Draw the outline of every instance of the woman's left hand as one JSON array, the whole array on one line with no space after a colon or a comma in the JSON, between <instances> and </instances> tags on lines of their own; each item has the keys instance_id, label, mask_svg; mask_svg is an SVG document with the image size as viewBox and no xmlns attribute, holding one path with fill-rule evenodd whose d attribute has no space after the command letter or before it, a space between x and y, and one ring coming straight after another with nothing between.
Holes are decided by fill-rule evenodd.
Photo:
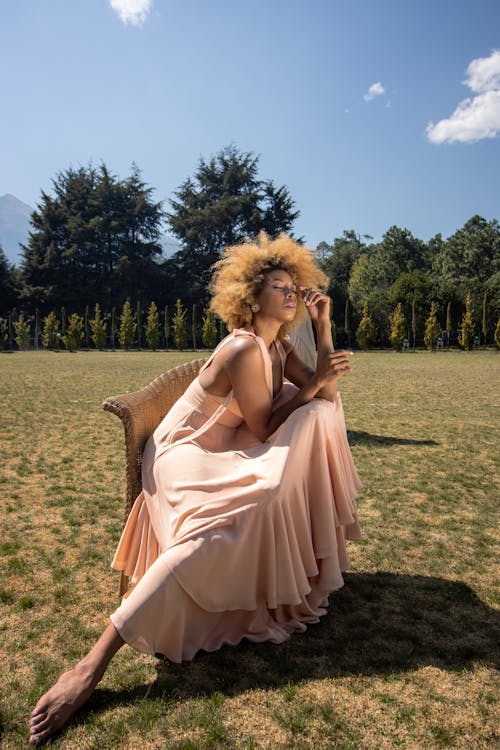
<instances>
[{"instance_id":1,"label":"woman's left hand","mask_svg":"<svg viewBox=\"0 0 500 750\"><path fill-rule=\"evenodd\" d=\"M329 296L318 290L311 288L301 286L300 290L302 298L306 306L311 319L315 323L319 321L324 321L329 322L330 318L330 300Z\"/></svg>"}]
</instances>

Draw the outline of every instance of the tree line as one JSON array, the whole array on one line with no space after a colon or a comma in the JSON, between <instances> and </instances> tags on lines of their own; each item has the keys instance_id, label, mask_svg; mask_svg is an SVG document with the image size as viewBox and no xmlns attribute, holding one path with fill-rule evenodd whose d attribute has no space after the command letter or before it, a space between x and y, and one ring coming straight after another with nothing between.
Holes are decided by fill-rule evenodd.
<instances>
[{"instance_id":1,"label":"tree line","mask_svg":"<svg viewBox=\"0 0 500 750\"><path fill-rule=\"evenodd\" d=\"M256 235L262 228L272 237L283 231L291 234L298 212L286 187L258 177L259 158L229 145L209 160L200 159L195 173L177 188L167 211L161 202L155 202L136 165L128 178L119 180L105 165L71 168L56 175L50 192L43 192L31 219L31 230L19 269L9 264L0 248L0 314L13 342L13 326L22 314L24 323L60 310L67 309L85 321L97 303L108 317L111 332L113 311L121 310L125 300L144 311L154 299L158 310L173 309L179 299L188 311L196 304L201 311L207 309L210 268L225 246ZM492 343L500 311L500 225L475 215L446 240L439 233L425 243L407 229L391 226L378 244L351 229L331 242L321 242L316 249L319 263L332 281L328 291L333 301L333 319L338 345L388 346L393 344L394 315L397 309L404 341L411 346L425 344L427 322L432 309L439 337L449 345L458 344L467 308L474 332L482 344ZM160 238L165 221L181 247L170 259L162 256Z\"/></svg>"}]
</instances>

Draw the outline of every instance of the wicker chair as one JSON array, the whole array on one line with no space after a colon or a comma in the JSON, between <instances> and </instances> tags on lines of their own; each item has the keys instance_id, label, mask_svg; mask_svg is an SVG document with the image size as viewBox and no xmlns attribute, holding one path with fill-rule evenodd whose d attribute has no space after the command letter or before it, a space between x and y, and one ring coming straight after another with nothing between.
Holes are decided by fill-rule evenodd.
<instances>
[{"instance_id":1,"label":"wicker chair","mask_svg":"<svg viewBox=\"0 0 500 750\"><path fill-rule=\"evenodd\" d=\"M119 417L124 425L126 461L126 496L124 522L127 518L133 503L142 489L141 471L143 452L147 440L170 409L198 374L206 359L198 359L175 367L165 372L140 391L109 397L103 402L103 408ZM120 595L126 592L129 578L122 573L120 584Z\"/></svg>"}]
</instances>

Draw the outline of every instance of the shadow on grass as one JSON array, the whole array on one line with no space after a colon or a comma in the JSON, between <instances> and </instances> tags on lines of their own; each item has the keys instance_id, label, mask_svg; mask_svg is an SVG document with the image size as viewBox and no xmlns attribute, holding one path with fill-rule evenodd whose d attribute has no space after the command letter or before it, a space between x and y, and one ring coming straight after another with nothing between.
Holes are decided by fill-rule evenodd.
<instances>
[{"instance_id":1,"label":"shadow on grass","mask_svg":"<svg viewBox=\"0 0 500 750\"><path fill-rule=\"evenodd\" d=\"M439 443L433 440L421 440L406 438L400 438L392 436L377 435L362 431L347 430L349 444L352 446L357 444L371 446L400 444L401 445L421 445L426 446L439 445Z\"/></svg>"},{"instance_id":2,"label":"shadow on grass","mask_svg":"<svg viewBox=\"0 0 500 750\"><path fill-rule=\"evenodd\" d=\"M187 699L218 692L230 697L252 689L270 689L305 680L342 677L398 674L430 665L447 670L470 669L477 661L495 668L500 667L500 630L499 613L484 604L467 585L438 578L387 573L370 574L345 574L346 586L332 597L329 612L320 622L281 645L243 643L235 647L224 647L213 654L199 653L192 662L176 665L160 659L157 663L157 679L153 684L138 686L131 690L117 692L100 687L75 722L83 722L88 710L97 711L159 696L165 699Z\"/></svg>"}]
</instances>

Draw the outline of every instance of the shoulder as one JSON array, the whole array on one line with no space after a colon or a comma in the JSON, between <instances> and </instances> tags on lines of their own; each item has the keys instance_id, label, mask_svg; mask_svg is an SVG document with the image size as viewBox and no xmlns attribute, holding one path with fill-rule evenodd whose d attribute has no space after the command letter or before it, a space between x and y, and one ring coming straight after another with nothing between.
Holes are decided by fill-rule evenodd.
<instances>
[{"instance_id":1,"label":"shoulder","mask_svg":"<svg viewBox=\"0 0 500 750\"><path fill-rule=\"evenodd\" d=\"M249 333L247 335L238 333L238 335L234 335L226 344L221 352L221 356L227 364L237 364L243 361L246 362L261 356L259 346L254 336Z\"/></svg>"}]
</instances>

